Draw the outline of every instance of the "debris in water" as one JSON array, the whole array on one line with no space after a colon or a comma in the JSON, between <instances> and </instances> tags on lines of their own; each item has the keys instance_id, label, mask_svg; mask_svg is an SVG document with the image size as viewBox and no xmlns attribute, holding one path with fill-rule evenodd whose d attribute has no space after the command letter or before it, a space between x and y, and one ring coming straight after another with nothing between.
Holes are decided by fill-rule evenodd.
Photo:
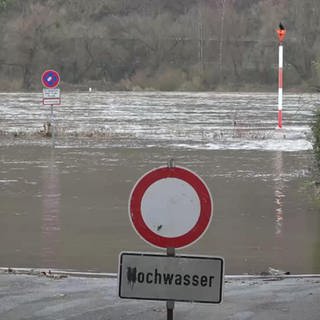
<instances>
[{"instance_id":1,"label":"debris in water","mask_svg":"<svg viewBox=\"0 0 320 320\"><path fill-rule=\"evenodd\" d=\"M261 272L260 275L265 276L275 276L286 275L290 275L290 272L281 270L279 269L277 269L270 267L265 271Z\"/></svg>"}]
</instances>

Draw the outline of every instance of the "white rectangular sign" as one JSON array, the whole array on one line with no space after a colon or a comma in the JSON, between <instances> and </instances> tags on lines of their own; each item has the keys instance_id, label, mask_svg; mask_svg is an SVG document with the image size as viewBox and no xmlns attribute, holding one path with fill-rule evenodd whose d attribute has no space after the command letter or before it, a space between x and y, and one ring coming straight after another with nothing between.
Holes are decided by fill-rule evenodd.
<instances>
[{"instance_id":1,"label":"white rectangular sign","mask_svg":"<svg viewBox=\"0 0 320 320\"><path fill-rule=\"evenodd\" d=\"M59 105L61 104L61 100L59 99L43 99L43 105Z\"/></svg>"},{"instance_id":2,"label":"white rectangular sign","mask_svg":"<svg viewBox=\"0 0 320 320\"><path fill-rule=\"evenodd\" d=\"M134 299L186 301L190 302L211 303L222 303L222 298L224 275L224 261L222 257L199 256L170 256L155 254L151 254L127 252L120 253L119 274L119 295L121 298Z\"/></svg>"},{"instance_id":3,"label":"white rectangular sign","mask_svg":"<svg viewBox=\"0 0 320 320\"><path fill-rule=\"evenodd\" d=\"M54 99L52 98L60 99L60 89L56 88L55 89L43 88L43 98L46 99Z\"/></svg>"},{"instance_id":4,"label":"white rectangular sign","mask_svg":"<svg viewBox=\"0 0 320 320\"><path fill-rule=\"evenodd\" d=\"M60 96L60 89L56 88L52 89L47 88L43 88L43 104L46 105L60 105L61 101Z\"/></svg>"}]
</instances>

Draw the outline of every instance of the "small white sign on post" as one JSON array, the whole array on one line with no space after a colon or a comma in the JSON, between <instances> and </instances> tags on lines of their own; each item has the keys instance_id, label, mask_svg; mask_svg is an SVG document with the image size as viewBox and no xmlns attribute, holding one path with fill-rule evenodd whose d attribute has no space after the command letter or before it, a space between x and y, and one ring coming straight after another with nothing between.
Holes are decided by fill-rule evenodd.
<instances>
[{"instance_id":1,"label":"small white sign on post","mask_svg":"<svg viewBox=\"0 0 320 320\"><path fill-rule=\"evenodd\" d=\"M220 257L198 256L185 255L170 257L164 255L128 252L124 252L120 254L119 287L119 295L121 298L134 299L159 300L164 300L207 303L221 303L222 299L224 268L224 260Z\"/></svg>"},{"instance_id":2,"label":"small white sign on post","mask_svg":"<svg viewBox=\"0 0 320 320\"><path fill-rule=\"evenodd\" d=\"M43 105L59 105L61 104L61 100L60 89L58 88L52 88L54 89L47 88L43 88Z\"/></svg>"}]
</instances>

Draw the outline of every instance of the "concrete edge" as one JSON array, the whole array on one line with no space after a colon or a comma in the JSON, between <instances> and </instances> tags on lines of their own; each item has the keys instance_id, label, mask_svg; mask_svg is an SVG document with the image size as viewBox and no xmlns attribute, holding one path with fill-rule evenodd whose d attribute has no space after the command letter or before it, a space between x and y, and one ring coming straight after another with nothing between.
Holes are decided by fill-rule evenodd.
<instances>
[{"instance_id":1,"label":"concrete edge","mask_svg":"<svg viewBox=\"0 0 320 320\"><path fill-rule=\"evenodd\" d=\"M76 277L99 278L111 278L116 279L119 275L116 273L88 272L55 269L45 268L20 268L0 267L0 274L10 274L33 275L48 275L67 276ZM298 274L292 275L284 274L278 273L280 274L260 275L224 275L225 280L267 280L276 279L278 280L291 278L295 279L302 278L320 278L320 274Z\"/></svg>"},{"instance_id":2,"label":"concrete edge","mask_svg":"<svg viewBox=\"0 0 320 320\"><path fill-rule=\"evenodd\" d=\"M99 278L117 278L117 274L115 273L109 273L87 272L75 271L69 270L65 270L46 268L22 268L0 267L0 273L4 274L5 273L10 274L33 275L48 275L53 274L51 275L66 276L78 277Z\"/></svg>"}]
</instances>

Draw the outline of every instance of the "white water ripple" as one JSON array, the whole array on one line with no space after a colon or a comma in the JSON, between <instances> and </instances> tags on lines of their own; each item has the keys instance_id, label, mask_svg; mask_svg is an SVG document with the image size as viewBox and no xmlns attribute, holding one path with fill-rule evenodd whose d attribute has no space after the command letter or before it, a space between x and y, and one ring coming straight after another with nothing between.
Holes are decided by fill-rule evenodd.
<instances>
[{"instance_id":1,"label":"white water ripple","mask_svg":"<svg viewBox=\"0 0 320 320\"><path fill-rule=\"evenodd\" d=\"M94 147L108 147L112 146L127 147L145 147L152 146L182 148L223 150L269 150L296 151L312 149L312 136L310 127L313 120L313 114L319 100L319 94L292 94L284 96L283 119L283 129L277 130L277 95L264 93L195 93L181 92L177 93L143 92L94 92L92 93L62 93L62 105L54 107L54 120L57 136L56 144L61 147L84 145ZM40 93L0 93L0 145L23 143L28 144L50 144L50 140L43 137L41 133L44 122L51 121L50 106L42 106L42 97Z\"/></svg>"}]
</instances>

